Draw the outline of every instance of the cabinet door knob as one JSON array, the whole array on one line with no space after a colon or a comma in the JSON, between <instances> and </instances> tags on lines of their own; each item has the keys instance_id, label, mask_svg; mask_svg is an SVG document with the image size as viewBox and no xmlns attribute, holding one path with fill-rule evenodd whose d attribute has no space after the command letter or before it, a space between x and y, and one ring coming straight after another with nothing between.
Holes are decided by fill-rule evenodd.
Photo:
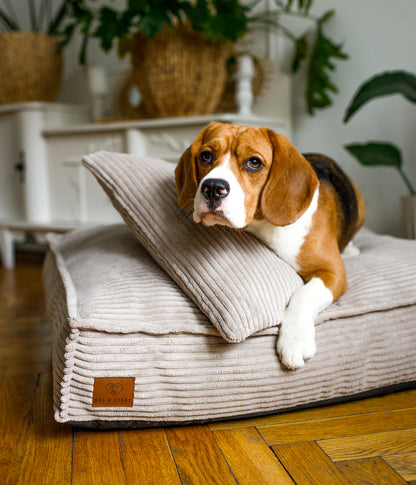
<instances>
[{"instance_id":1,"label":"cabinet door knob","mask_svg":"<svg viewBox=\"0 0 416 485\"><path fill-rule=\"evenodd\" d=\"M17 162L16 162L14 166L15 170L19 172L20 176L20 182L23 183L25 182L25 154L23 150L20 150L19 154L19 158Z\"/></svg>"}]
</instances>

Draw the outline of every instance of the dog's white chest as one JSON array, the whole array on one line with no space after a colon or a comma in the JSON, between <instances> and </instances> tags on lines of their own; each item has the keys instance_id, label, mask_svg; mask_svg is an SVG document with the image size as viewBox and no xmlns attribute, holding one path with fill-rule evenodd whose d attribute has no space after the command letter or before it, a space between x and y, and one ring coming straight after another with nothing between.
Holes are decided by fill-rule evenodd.
<instances>
[{"instance_id":1,"label":"dog's white chest","mask_svg":"<svg viewBox=\"0 0 416 485\"><path fill-rule=\"evenodd\" d=\"M285 226L275 226L264 219L260 221L255 220L248 226L246 230L254 234L297 271L300 269L297 262L297 257L304 242L306 236L311 228L313 215L316 211L318 205L319 189L317 189L314 195L310 205L303 215L296 221L292 224Z\"/></svg>"}]
</instances>

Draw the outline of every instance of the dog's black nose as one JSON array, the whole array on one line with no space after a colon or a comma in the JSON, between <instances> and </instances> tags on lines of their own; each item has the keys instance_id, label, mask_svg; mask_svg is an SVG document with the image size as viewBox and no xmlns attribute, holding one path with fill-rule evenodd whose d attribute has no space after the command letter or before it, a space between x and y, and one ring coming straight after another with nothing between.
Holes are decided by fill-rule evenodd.
<instances>
[{"instance_id":1,"label":"dog's black nose","mask_svg":"<svg viewBox=\"0 0 416 485\"><path fill-rule=\"evenodd\" d=\"M218 205L219 200L224 198L228 195L230 191L230 187L229 183L225 180L212 178L207 180L202 183L201 190L202 194L207 202L214 207Z\"/></svg>"}]
</instances>

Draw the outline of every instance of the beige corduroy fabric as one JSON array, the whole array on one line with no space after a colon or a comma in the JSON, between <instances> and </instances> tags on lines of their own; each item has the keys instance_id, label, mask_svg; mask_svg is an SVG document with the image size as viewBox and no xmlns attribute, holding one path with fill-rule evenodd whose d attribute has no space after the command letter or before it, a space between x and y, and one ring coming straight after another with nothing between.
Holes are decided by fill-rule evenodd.
<instances>
[{"instance_id":1,"label":"beige corduroy fabric","mask_svg":"<svg viewBox=\"0 0 416 485\"><path fill-rule=\"evenodd\" d=\"M58 421L98 426L139 426L164 423L184 423L270 412L353 395L375 389L416 381L416 360L413 355L416 344L416 242L375 235L362 229L356 241L362 252L359 257L345 259L350 291L320 316L316 334L318 352L302 370L288 371L280 363L276 354L277 326L269 327L238 344L228 343L195 304L154 260L124 225L78 230L63 236L49 236L49 249L44 268L44 281L47 299L47 312L52 332L55 417ZM95 379L104 377L116 379L121 377L134 379L134 394L131 407L93 407ZM384 263L386 272L378 273ZM247 300L257 298L252 293ZM221 251L216 256L221 260Z\"/></svg>"}]
</instances>

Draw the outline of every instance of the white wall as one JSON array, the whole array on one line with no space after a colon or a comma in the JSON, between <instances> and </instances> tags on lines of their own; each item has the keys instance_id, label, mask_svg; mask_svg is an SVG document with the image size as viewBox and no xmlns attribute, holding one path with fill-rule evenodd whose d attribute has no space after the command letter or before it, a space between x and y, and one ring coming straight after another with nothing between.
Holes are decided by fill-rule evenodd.
<instances>
[{"instance_id":1,"label":"white wall","mask_svg":"<svg viewBox=\"0 0 416 485\"><path fill-rule=\"evenodd\" d=\"M367 226L378 232L385 232L401 235L400 197L407 190L395 169L385 168L363 167L343 149L343 144L376 140L393 142L402 149L405 170L416 186L416 106L398 95L372 101L359 112L345 125L342 121L345 109L358 86L367 78L383 70L403 69L416 73L416 0L315 0L314 11L320 13L328 9L336 9L336 14L325 31L334 38L342 41L350 59L338 62L334 78L339 91L331 108L320 111L313 117L306 114L302 93L304 86L303 79L295 75L293 87L294 143L302 151L319 151L333 157L357 183L365 198L367 207Z\"/></svg>"}]
</instances>

